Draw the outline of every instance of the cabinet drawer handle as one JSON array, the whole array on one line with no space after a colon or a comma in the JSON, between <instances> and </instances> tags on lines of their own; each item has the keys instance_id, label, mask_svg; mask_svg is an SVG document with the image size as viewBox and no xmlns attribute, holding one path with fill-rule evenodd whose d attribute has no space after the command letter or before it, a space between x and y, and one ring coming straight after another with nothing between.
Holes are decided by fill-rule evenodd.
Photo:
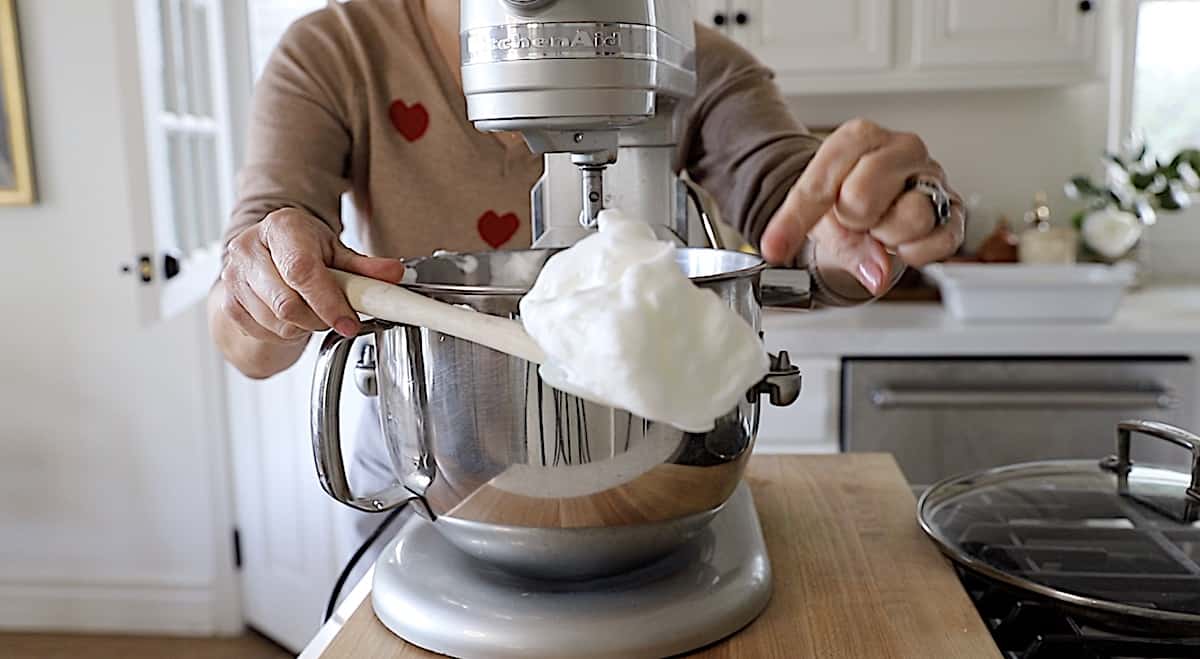
<instances>
[{"instance_id":1,"label":"cabinet drawer handle","mask_svg":"<svg viewBox=\"0 0 1200 659\"><path fill-rule=\"evenodd\" d=\"M749 17L747 13L743 11L740 11L735 14L734 21L737 25L746 25L749 21Z\"/></svg>"},{"instance_id":2,"label":"cabinet drawer handle","mask_svg":"<svg viewBox=\"0 0 1200 659\"><path fill-rule=\"evenodd\" d=\"M900 389L881 387L870 393L871 402L877 407L886 409L911 408L1088 408L1096 409L1144 408L1171 409L1179 406L1179 400L1167 389L1095 391L1083 390L982 390L960 389L948 390L926 389Z\"/></svg>"},{"instance_id":3,"label":"cabinet drawer handle","mask_svg":"<svg viewBox=\"0 0 1200 659\"><path fill-rule=\"evenodd\" d=\"M727 17L725 13L721 12L717 12L713 17L712 21L714 25L719 26L724 26L727 21Z\"/></svg>"},{"instance_id":4,"label":"cabinet drawer handle","mask_svg":"<svg viewBox=\"0 0 1200 659\"><path fill-rule=\"evenodd\" d=\"M1089 13L1093 8L1093 2L1090 0L1081 0L1078 4L1078 10L1082 13Z\"/></svg>"}]
</instances>

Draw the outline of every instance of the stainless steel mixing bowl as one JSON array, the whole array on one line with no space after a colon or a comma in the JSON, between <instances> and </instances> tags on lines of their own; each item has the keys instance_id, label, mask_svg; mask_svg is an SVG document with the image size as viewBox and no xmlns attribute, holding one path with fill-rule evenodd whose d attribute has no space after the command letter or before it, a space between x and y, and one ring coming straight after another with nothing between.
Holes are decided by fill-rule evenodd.
<instances>
[{"instance_id":1,"label":"stainless steel mixing bowl","mask_svg":"<svg viewBox=\"0 0 1200 659\"><path fill-rule=\"evenodd\" d=\"M784 354L772 358L772 372L732 410L714 410L715 428L707 433L689 433L557 391L541 380L533 364L482 346L423 328L369 320L361 334L373 334L376 353L375 383L365 389L379 396L381 420L397 482L390 490L360 495L351 492L343 466L338 427L338 402L352 340L330 333L323 343L315 374L312 411L313 442L318 474L325 490L336 499L361 510L383 511L409 500L460 550L508 570L528 576L561 579L585 578L622 572L662 556L696 535L728 499L741 478L757 430L760 393L768 393L775 404L788 405L799 394L800 376ZM404 286L437 299L492 314L517 316L519 298L529 289L552 250L443 255L409 261ZM756 329L760 326L760 258L738 252L707 249L678 249L676 260L696 285L712 291Z\"/></svg>"}]
</instances>

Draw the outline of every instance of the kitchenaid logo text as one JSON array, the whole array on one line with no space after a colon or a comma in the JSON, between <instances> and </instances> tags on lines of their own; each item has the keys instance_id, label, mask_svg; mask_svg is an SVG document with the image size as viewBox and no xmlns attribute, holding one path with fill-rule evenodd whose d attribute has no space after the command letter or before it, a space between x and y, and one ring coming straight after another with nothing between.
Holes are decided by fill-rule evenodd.
<instances>
[{"instance_id":1,"label":"kitchenaid logo text","mask_svg":"<svg viewBox=\"0 0 1200 659\"><path fill-rule=\"evenodd\" d=\"M475 35L468 38L468 52L473 53L483 53L500 51L547 50L567 51L572 50L605 51L619 50L622 45L622 33L615 31L590 31L579 29L571 35L545 35L533 36L526 34L511 34L501 37L489 35Z\"/></svg>"}]
</instances>

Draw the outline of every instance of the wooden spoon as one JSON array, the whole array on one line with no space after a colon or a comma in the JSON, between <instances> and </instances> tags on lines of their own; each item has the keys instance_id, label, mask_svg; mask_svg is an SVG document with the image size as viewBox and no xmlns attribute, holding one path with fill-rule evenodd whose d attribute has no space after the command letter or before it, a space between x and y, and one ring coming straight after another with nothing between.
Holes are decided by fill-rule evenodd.
<instances>
[{"instance_id":1,"label":"wooden spoon","mask_svg":"<svg viewBox=\"0 0 1200 659\"><path fill-rule=\"evenodd\" d=\"M354 310L383 320L422 327L477 343L501 352L538 364L544 363L546 355L518 321L474 311L435 300L405 289L401 286L334 269L333 273Z\"/></svg>"}]
</instances>

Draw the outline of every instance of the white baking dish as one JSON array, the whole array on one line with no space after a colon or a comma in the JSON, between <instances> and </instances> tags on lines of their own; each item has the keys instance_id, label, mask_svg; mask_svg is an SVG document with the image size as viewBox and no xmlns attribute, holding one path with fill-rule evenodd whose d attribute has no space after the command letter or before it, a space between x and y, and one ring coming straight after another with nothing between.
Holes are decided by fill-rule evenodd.
<instances>
[{"instance_id":1,"label":"white baking dish","mask_svg":"<svg viewBox=\"0 0 1200 659\"><path fill-rule=\"evenodd\" d=\"M953 316L964 322L1057 322L1094 323L1107 321L1114 315L1125 291L1134 281L1134 269L1129 263L1112 266L1093 264L1057 265L986 264L936 264L925 267L924 273L939 286L945 306Z\"/></svg>"}]
</instances>

